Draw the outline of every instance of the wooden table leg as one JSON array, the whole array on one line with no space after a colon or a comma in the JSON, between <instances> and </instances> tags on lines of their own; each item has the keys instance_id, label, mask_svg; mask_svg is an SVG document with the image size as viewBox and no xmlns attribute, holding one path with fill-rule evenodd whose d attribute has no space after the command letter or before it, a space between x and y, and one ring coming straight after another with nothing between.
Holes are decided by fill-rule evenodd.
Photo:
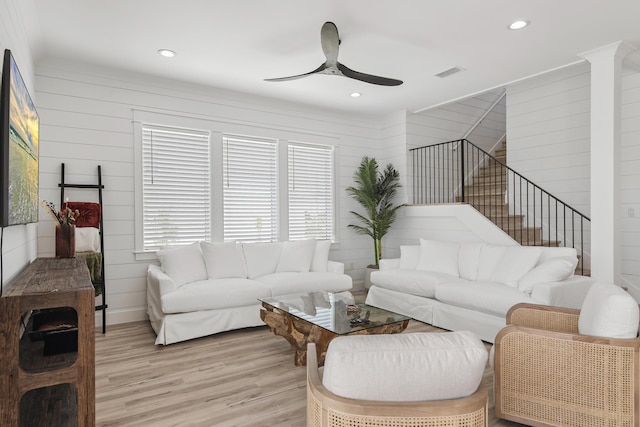
<instances>
[{"instance_id":1,"label":"wooden table leg","mask_svg":"<svg viewBox=\"0 0 640 427\"><path fill-rule=\"evenodd\" d=\"M264 309L260 311L260 317L270 328L273 333L286 339L290 344L295 353L294 358L294 362L295 366L306 366L307 343L312 342L316 344L318 365L323 366L327 350L330 342L338 335L319 326L294 316L289 313L278 309L264 302L262 305ZM362 335L399 333L405 330L410 320L403 321L375 327L358 331L348 335Z\"/></svg>"}]
</instances>

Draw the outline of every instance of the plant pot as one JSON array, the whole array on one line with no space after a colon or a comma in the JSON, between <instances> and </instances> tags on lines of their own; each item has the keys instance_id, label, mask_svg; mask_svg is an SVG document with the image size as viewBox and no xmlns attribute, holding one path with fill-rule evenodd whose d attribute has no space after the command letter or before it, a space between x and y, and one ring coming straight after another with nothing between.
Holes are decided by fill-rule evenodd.
<instances>
[{"instance_id":1,"label":"plant pot","mask_svg":"<svg viewBox=\"0 0 640 427\"><path fill-rule=\"evenodd\" d=\"M364 285L365 289L369 289L371 286L370 276L373 271L376 271L380 268L376 265L368 265L365 270Z\"/></svg>"},{"instance_id":2,"label":"plant pot","mask_svg":"<svg viewBox=\"0 0 640 427\"><path fill-rule=\"evenodd\" d=\"M56 227L56 258L71 258L75 257L75 225L61 224Z\"/></svg>"}]
</instances>

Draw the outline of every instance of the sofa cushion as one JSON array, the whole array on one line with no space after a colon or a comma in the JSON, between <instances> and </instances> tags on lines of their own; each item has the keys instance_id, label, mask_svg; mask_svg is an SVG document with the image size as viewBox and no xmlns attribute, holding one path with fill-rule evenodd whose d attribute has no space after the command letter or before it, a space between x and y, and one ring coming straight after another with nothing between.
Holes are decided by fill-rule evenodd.
<instances>
[{"instance_id":1,"label":"sofa cushion","mask_svg":"<svg viewBox=\"0 0 640 427\"><path fill-rule=\"evenodd\" d=\"M287 295L325 290L332 291L344 291L352 289L352 279L348 275L325 272L308 272L304 273L290 272L283 272L265 275L255 279L265 285L270 291L272 296Z\"/></svg>"},{"instance_id":2,"label":"sofa cushion","mask_svg":"<svg viewBox=\"0 0 640 427\"><path fill-rule=\"evenodd\" d=\"M316 244L315 240L299 240L297 241L286 241L282 243L282 248L275 272L309 272Z\"/></svg>"},{"instance_id":3,"label":"sofa cushion","mask_svg":"<svg viewBox=\"0 0 640 427\"><path fill-rule=\"evenodd\" d=\"M242 243L246 266L247 276L250 280L251 279L273 273L275 272L282 249L282 243L278 242L272 243Z\"/></svg>"},{"instance_id":4,"label":"sofa cushion","mask_svg":"<svg viewBox=\"0 0 640 427\"><path fill-rule=\"evenodd\" d=\"M541 252L540 248L515 245L511 246L499 246L484 244L481 250L478 271L476 279L482 281L487 281L503 283L516 288L520 279L537 264Z\"/></svg>"},{"instance_id":5,"label":"sofa cushion","mask_svg":"<svg viewBox=\"0 0 640 427\"><path fill-rule=\"evenodd\" d=\"M338 337L331 341L326 355L322 381L324 386L333 393L346 398L379 401L425 401L461 398L473 394L479 387L487 360L487 351L480 339L470 332L447 332L443 333L415 333L391 335L347 336Z\"/></svg>"},{"instance_id":6,"label":"sofa cushion","mask_svg":"<svg viewBox=\"0 0 640 427\"><path fill-rule=\"evenodd\" d=\"M531 302L530 298L516 288L497 282L478 281L474 282L470 281L458 280L437 285L435 291L435 297L437 300L450 305L469 309L489 314L505 317L507 312L513 305L523 302Z\"/></svg>"},{"instance_id":7,"label":"sofa cushion","mask_svg":"<svg viewBox=\"0 0 640 427\"><path fill-rule=\"evenodd\" d=\"M371 273L371 284L387 289L408 294L431 298L435 297L435 288L438 284L454 280L459 280L457 277L447 274L435 272L414 270L379 270Z\"/></svg>"},{"instance_id":8,"label":"sofa cushion","mask_svg":"<svg viewBox=\"0 0 640 427\"><path fill-rule=\"evenodd\" d=\"M209 279L226 278L246 278L246 274L244 262L244 258L241 245L234 242L217 243L201 242L201 248Z\"/></svg>"},{"instance_id":9,"label":"sofa cushion","mask_svg":"<svg viewBox=\"0 0 640 427\"><path fill-rule=\"evenodd\" d=\"M174 282L179 287L187 283L203 280L207 279L207 271L200 248L200 244L197 242L189 245L173 248L163 249L155 253L160 262L162 269Z\"/></svg>"},{"instance_id":10,"label":"sofa cushion","mask_svg":"<svg viewBox=\"0 0 640 427\"><path fill-rule=\"evenodd\" d=\"M476 280L479 268L480 260L480 255L483 245L480 243L462 243L460 246L458 258L458 268L460 277L469 280Z\"/></svg>"},{"instance_id":11,"label":"sofa cushion","mask_svg":"<svg viewBox=\"0 0 640 427\"><path fill-rule=\"evenodd\" d=\"M536 284L542 283L559 282L571 278L574 274L577 263L577 258L573 259L567 257L550 258L549 260L538 265L524 275L518 283L518 288L524 292L531 293Z\"/></svg>"},{"instance_id":12,"label":"sofa cushion","mask_svg":"<svg viewBox=\"0 0 640 427\"><path fill-rule=\"evenodd\" d=\"M448 274L459 278L458 265L458 257L459 245L456 243L435 241L433 240L420 239L421 252L419 261L416 269Z\"/></svg>"},{"instance_id":13,"label":"sofa cushion","mask_svg":"<svg viewBox=\"0 0 640 427\"><path fill-rule=\"evenodd\" d=\"M483 244L480 254L479 265L476 280L486 281L490 281L493 275L501 261L508 247L506 246L499 246Z\"/></svg>"},{"instance_id":14,"label":"sofa cushion","mask_svg":"<svg viewBox=\"0 0 640 427\"><path fill-rule=\"evenodd\" d=\"M637 336L640 317L638 303L631 295L617 285L612 284L596 283L591 287L586 296L579 316L578 330L581 334L611 338L633 338Z\"/></svg>"},{"instance_id":15,"label":"sofa cushion","mask_svg":"<svg viewBox=\"0 0 640 427\"><path fill-rule=\"evenodd\" d=\"M535 266L541 254L541 250L539 247L513 246L507 249L503 252L502 257L491 276L490 280L493 281L506 284L513 287L517 287L521 278Z\"/></svg>"},{"instance_id":16,"label":"sofa cushion","mask_svg":"<svg viewBox=\"0 0 640 427\"><path fill-rule=\"evenodd\" d=\"M418 264L420 260L421 250L421 246L417 245L400 245L400 257L399 268L402 270L416 270Z\"/></svg>"},{"instance_id":17,"label":"sofa cushion","mask_svg":"<svg viewBox=\"0 0 640 427\"><path fill-rule=\"evenodd\" d=\"M190 283L181 287L176 291L162 295L161 300L162 310L165 314L178 313L256 305L256 311L259 305L258 298L266 298L271 296L269 288L263 284L253 280L238 278L225 278L221 279L209 279Z\"/></svg>"},{"instance_id":18,"label":"sofa cushion","mask_svg":"<svg viewBox=\"0 0 640 427\"><path fill-rule=\"evenodd\" d=\"M317 240L314 248L310 271L315 272L328 272L328 258L331 245L331 240Z\"/></svg>"}]
</instances>

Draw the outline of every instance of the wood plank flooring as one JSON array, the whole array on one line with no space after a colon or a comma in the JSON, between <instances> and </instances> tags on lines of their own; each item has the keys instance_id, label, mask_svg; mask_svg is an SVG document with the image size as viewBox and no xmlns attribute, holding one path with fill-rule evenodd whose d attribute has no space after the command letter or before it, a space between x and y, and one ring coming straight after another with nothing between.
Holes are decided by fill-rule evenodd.
<instances>
[{"instance_id":1,"label":"wood plank flooring","mask_svg":"<svg viewBox=\"0 0 640 427\"><path fill-rule=\"evenodd\" d=\"M266 326L228 332L167 346L154 346L155 335L147 321L107 327L106 335L96 332L96 408L97 426L106 427L136 426L171 427L175 426L222 427L267 426L302 427L306 426L306 367L294 367L292 350L282 337L274 336ZM434 327L412 320L405 332L439 331ZM518 424L493 419L493 398L490 402L491 426L518 426ZM492 392L493 372L487 367L483 380Z\"/></svg>"}]
</instances>

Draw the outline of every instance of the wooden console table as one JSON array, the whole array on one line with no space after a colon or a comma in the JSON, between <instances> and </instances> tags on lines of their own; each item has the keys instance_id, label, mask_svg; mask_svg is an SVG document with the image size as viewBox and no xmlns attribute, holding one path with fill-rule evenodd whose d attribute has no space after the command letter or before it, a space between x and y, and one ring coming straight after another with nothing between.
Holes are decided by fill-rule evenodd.
<instances>
[{"instance_id":1,"label":"wooden console table","mask_svg":"<svg viewBox=\"0 0 640 427\"><path fill-rule=\"evenodd\" d=\"M6 287L4 295L0 299L0 353L2 357L0 368L0 423L3 427L44 425L90 427L95 426L95 348L94 291L84 257L67 259L39 258L32 263L13 281ZM77 351L43 356L43 342L31 342L23 323L35 310L71 307L77 314Z\"/></svg>"}]
</instances>

